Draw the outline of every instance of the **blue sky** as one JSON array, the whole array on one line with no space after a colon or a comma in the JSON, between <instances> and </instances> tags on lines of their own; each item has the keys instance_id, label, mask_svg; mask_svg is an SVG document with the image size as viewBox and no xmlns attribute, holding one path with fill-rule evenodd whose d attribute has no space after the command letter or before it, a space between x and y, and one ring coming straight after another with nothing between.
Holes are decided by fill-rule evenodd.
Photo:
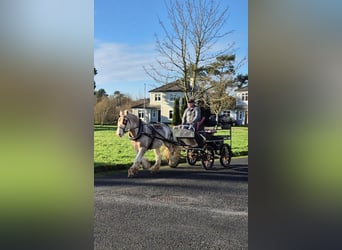
<instances>
[{"instance_id":1,"label":"blue sky","mask_svg":"<svg viewBox=\"0 0 342 250\"><path fill-rule=\"evenodd\" d=\"M95 77L96 85L96 89L104 88L110 96L115 91L119 91L135 99L144 97L144 88L146 83L146 94L149 95L147 91L160 85L145 73L143 66L147 66L151 64L155 64L155 59L158 54L155 50L156 40L155 33L161 39L164 35L159 23L158 18L167 23L168 21L163 0L127 0L123 1L95 0L94 5L94 64L98 71L98 75ZM220 0L223 6L228 5L230 15L223 30L234 31L222 42L235 43L234 49L236 49L237 61L248 56L248 0ZM247 62L239 69L238 73L244 74L248 73L248 64Z\"/></svg>"}]
</instances>

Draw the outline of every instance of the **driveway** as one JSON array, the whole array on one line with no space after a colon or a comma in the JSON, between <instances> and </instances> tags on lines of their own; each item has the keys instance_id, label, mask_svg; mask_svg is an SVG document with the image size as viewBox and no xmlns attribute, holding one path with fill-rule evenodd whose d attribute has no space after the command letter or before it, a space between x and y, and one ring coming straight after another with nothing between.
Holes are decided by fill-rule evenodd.
<instances>
[{"instance_id":1,"label":"driveway","mask_svg":"<svg viewBox=\"0 0 342 250\"><path fill-rule=\"evenodd\" d=\"M174 169L164 167L159 174L152 174L148 171L141 171L137 178L127 178L127 171L102 177L95 177L95 198L94 249L248 249L248 157L233 159L229 169L225 169L217 165L215 170L204 170L200 165L190 166L183 164Z\"/></svg>"}]
</instances>

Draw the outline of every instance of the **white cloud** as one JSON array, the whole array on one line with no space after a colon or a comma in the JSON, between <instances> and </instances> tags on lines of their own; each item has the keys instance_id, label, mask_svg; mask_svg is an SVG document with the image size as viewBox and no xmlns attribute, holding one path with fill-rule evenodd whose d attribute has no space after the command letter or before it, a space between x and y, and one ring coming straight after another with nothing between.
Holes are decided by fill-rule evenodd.
<instances>
[{"instance_id":1,"label":"white cloud","mask_svg":"<svg viewBox=\"0 0 342 250\"><path fill-rule=\"evenodd\" d=\"M152 45L130 46L125 44L107 43L101 43L94 49L94 65L98 71L98 74L95 79L98 84L117 83L123 83L132 81L151 80L151 78L144 72L143 66L147 67L155 62L155 58L156 54L154 50L154 46Z\"/></svg>"},{"instance_id":2,"label":"white cloud","mask_svg":"<svg viewBox=\"0 0 342 250\"><path fill-rule=\"evenodd\" d=\"M95 78L97 89L104 88L109 94L117 90L127 94L137 95L144 90L144 84L146 83L155 87L160 84L155 82L151 77L147 75L143 68L143 66L150 69L150 65L154 65L155 67L160 69L160 66L155 62L158 55L155 49L155 44L137 45L131 45L115 43L106 43L96 40L95 41L96 46L94 50L94 65L98 72ZM213 48L214 51L225 49L227 48L227 43L217 43ZM244 51L238 50L237 57L237 61L241 60L245 55ZM248 66L246 63L242 68L243 74Z\"/></svg>"}]
</instances>

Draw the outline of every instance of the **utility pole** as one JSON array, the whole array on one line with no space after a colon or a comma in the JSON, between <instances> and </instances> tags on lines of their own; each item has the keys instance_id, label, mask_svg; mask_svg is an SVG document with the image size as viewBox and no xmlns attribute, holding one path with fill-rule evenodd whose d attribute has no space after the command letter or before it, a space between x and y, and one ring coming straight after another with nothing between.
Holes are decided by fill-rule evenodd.
<instances>
[{"instance_id":1,"label":"utility pole","mask_svg":"<svg viewBox=\"0 0 342 250\"><path fill-rule=\"evenodd\" d=\"M146 83L144 83L144 121L147 122L148 122L147 114L146 109Z\"/></svg>"},{"instance_id":2,"label":"utility pole","mask_svg":"<svg viewBox=\"0 0 342 250\"><path fill-rule=\"evenodd\" d=\"M146 104L146 83L144 83L144 110L145 112Z\"/></svg>"}]
</instances>

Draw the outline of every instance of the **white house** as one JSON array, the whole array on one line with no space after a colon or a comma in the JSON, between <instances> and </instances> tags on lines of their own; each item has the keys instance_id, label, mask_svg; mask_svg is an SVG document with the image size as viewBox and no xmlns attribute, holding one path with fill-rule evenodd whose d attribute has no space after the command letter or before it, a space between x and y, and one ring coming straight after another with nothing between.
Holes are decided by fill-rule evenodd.
<instances>
[{"instance_id":1,"label":"white house","mask_svg":"<svg viewBox=\"0 0 342 250\"><path fill-rule=\"evenodd\" d=\"M176 80L175 82L169 83L156 88L149 91L149 98L143 101L139 104L131 107L132 113L136 115L147 123L154 122L171 123L173 114L174 100L178 97L180 101L183 98L184 94ZM236 108L233 110L226 110L221 113L228 115L236 120L237 125L248 125L248 85L234 90L232 94L236 99Z\"/></svg>"},{"instance_id":2,"label":"white house","mask_svg":"<svg viewBox=\"0 0 342 250\"><path fill-rule=\"evenodd\" d=\"M236 99L236 105L235 109L230 110L226 110L220 113L229 116L235 119L237 125L248 125L248 85L236 89L231 92L230 91L230 95L235 97Z\"/></svg>"},{"instance_id":3,"label":"white house","mask_svg":"<svg viewBox=\"0 0 342 250\"><path fill-rule=\"evenodd\" d=\"M151 90L149 92L149 100L147 100L143 103L131 107L133 113L146 122L154 122L171 123L173 114L174 100L177 98L182 99L184 95L182 90L176 82L172 82Z\"/></svg>"},{"instance_id":4,"label":"white house","mask_svg":"<svg viewBox=\"0 0 342 250\"><path fill-rule=\"evenodd\" d=\"M238 125L248 125L248 86L246 86L235 90L236 96L235 94L236 102L236 111L235 109L236 115L236 120Z\"/></svg>"}]
</instances>

